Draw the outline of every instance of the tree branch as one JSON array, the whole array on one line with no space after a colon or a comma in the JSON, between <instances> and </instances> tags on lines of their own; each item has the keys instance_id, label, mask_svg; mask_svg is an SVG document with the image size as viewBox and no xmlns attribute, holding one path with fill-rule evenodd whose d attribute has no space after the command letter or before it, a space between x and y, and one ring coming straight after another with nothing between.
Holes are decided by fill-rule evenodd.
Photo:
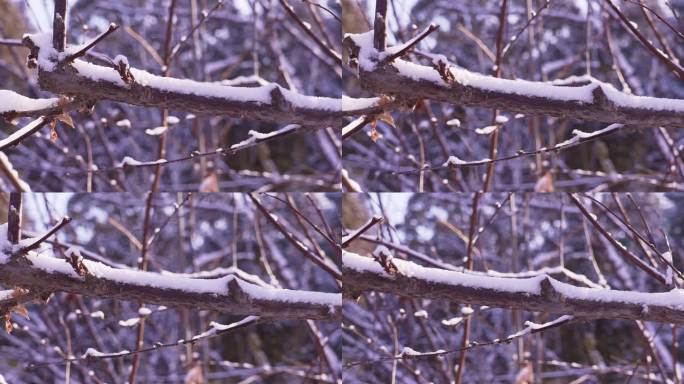
<instances>
[{"instance_id":1,"label":"tree branch","mask_svg":"<svg viewBox=\"0 0 684 384\"><path fill-rule=\"evenodd\" d=\"M577 78L551 83L504 79L484 75L453 66L437 55L433 61L434 67L421 65L397 59L392 62L384 62L385 54L372 48L372 31L364 34L347 35L344 45L351 49L350 60L358 60L360 81L364 88L378 93L395 96L406 101L413 102L422 99L428 99L455 104L493 108L536 115L546 115L592 121L650 126L681 127L684 120L684 100L634 96L622 93L610 85L591 78Z\"/></svg>"},{"instance_id":2,"label":"tree branch","mask_svg":"<svg viewBox=\"0 0 684 384\"><path fill-rule=\"evenodd\" d=\"M101 263L87 260L79 260L86 272L82 277L67 260L65 260L30 252L26 256L32 265L14 258L0 267L0 282L9 286L21 287L38 291L62 291L103 298L142 301L170 307L183 307L224 312L236 315L276 316L280 318L334 320L341 316L341 294L290 290L259 286L240 279L234 275L213 279L195 279L134 270L111 268Z\"/></svg>"},{"instance_id":3,"label":"tree branch","mask_svg":"<svg viewBox=\"0 0 684 384\"><path fill-rule=\"evenodd\" d=\"M374 259L343 251L343 279L345 294L367 290L391 293L412 298L444 299L461 303L548 313L571 315L587 319L622 319L655 321L667 323L684 323L684 295L681 290L659 293L632 292L578 287L558 281L546 275L542 275L531 278L510 278L492 277L424 267L414 263L398 259L392 259L399 272L390 275Z\"/></svg>"},{"instance_id":4,"label":"tree branch","mask_svg":"<svg viewBox=\"0 0 684 384\"><path fill-rule=\"evenodd\" d=\"M67 14L66 12L67 4L67 0L55 0L54 3L53 28L53 32L52 37L53 48L59 52L65 51L66 43Z\"/></svg>"},{"instance_id":5,"label":"tree branch","mask_svg":"<svg viewBox=\"0 0 684 384\"><path fill-rule=\"evenodd\" d=\"M7 241L11 244L17 244L21 239L22 215L22 194L18 192L10 193L8 210L7 235Z\"/></svg>"}]
</instances>

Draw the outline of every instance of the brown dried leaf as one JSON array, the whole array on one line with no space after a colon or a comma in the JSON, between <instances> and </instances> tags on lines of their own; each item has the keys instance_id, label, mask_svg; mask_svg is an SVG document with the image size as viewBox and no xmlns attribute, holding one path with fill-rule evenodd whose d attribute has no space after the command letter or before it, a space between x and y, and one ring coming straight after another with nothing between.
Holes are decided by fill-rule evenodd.
<instances>
[{"instance_id":1,"label":"brown dried leaf","mask_svg":"<svg viewBox=\"0 0 684 384\"><path fill-rule=\"evenodd\" d=\"M382 136L378 133L377 128L377 120L373 119L375 120L371 121L371 128L370 137L373 142L377 142L377 140Z\"/></svg>"},{"instance_id":2,"label":"brown dried leaf","mask_svg":"<svg viewBox=\"0 0 684 384\"><path fill-rule=\"evenodd\" d=\"M388 112L384 112L376 117L376 119L384 122L393 127L396 127L392 115Z\"/></svg>"},{"instance_id":3,"label":"brown dried leaf","mask_svg":"<svg viewBox=\"0 0 684 384\"><path fill-rule=\"evenodd\" d=\"M7 313L3 315L4 325L5 330L7 333L11 333L13 329L12 323L11 322L10 315L11 314Z\"/></svg>"},{"instance_id":4,"label":"brown dried leaf","mask_svg":"<svg viewBox=\"0 0 684 384\"><path fill-rule=\"evenodd\" d=\"M534 191L544 193L554 192L554 186L553 177L551 173L547 172L536 182L535 186Z\"/></svg>"},{"instance_id":5,"label":"brown dried leaf","mask_svg":"<svg viewBox=\"0 0 684 384\"><path fill-rule=\"evenodd\" d=\"M53 143L57 141L58 137L58 135L56 131L56 119L55 121L54 119L50 121L50 139Z\"/></svg>"},{"instance_id":6,"label":"brown dried leaf","mask_svg":"<svg viewBox=\"0 0 684 384\"><path fill-rule=\"evenodd\" d=\"M63 113L55 117L59 121L60 121L69 126L72 128L74 128L74 124L72 118L67 113Z\"/></svg>"},{"instance_id":7,"label":"brown dried leaf","mask_svg":"<svg viewBox=\"0 0 684 384\"><path fill-rule=\"evenodd\" d=\"M212 192L217 192L219 191L218 180L216 173L211 173L210 175L203 179L200 185L199 190L201 192L211 193Z\"/></svg>"}]
</instances>

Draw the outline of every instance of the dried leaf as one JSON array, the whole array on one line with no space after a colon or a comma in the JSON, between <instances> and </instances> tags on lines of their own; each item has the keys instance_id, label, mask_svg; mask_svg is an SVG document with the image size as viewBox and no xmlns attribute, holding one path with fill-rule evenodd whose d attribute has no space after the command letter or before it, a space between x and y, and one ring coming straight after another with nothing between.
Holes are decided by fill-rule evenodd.
<instances>
[{"instance_id":1,"label":"dried leaf","mask_svg":"<svg viewBox=\"0 0 684 384\"><path fill-rule=\"evenodd\" d=\"M3 315L4 325L5 330L7 333L11 333L13 329L13 327L10 319L10 315L11 314L7 313Z\"/></svg>"},{"instance_id":2,"label":"dried leaf","mask_svg":"<svg viewBox=\"0 0 684 384\"><path fill-rule=\"evenodd\" d=\"M50 139L53 143L57 141L58 137L58 135L56 131L56 120L52 119L50 123Z\"/></svg>"},{"instance_id":3,"label":"dried leaf","mask_svg":"<svg viewBox=\"0 0 684 384\"><path fill-rule=\"evenodd\" d=\"M392 115L388 112L384 112L376 117L376 119L384 122L393 127L396 127Z\"/></svg>"},{"instance_id":4,"label":"dried leaf","mask_svg":"<svg viewBox=\"0 0 684 384\"><path fill-rule=\"evenodd\" d=\"M18 314L23 317L27 319L29 319L29 315L27 309L22 305L18 305L14 307L10 310L10 311Z\"/></svg>"},{"instance_id":5,"label":"dried leaf","mask_svg":"<svg viewBox=\"0 0 684 384\"><path fill-rule=\"evenodd\" d=\"M375 120L371 121L371 126L370 137L373 142L377 142L377 140L382 136L378 133L377 128L377 120L373 119Z\"/></svg>"},{"instance_id":6,"label":"dried leaf","mask_svg":"<svg viewBox=\"0 0 684 384\"><path fill-rule=\"evenodd\" d=\"M219 191L218 180L216 173L211 173L210 175L203 179L200 185L199 190L200 192L204 192L208 193L213 192L217 192Z\"/></svg>"},{"instance_id":7,"label":"dried leaf","mask_svg":"<svg viewBox=\"0 0 684 384\"><path fill-rule=\"evenodd\" d=\"M74 124L72 119L69 114L65 113L63 113L57 116L56 115L56 119L71 127L72 128L74 128Z\"/></svg>"},{"instance_id":8,"label":"dried leaf","mask_svg":"<svg viewBox=\"0 0 684 384\"><path fill-rule=\"evenodd\" d=\"M536 182L535 186L534 191L544 193L554 192L554 186L553 177L551 173L547 172Z\"/></svg>"}]
</instances>

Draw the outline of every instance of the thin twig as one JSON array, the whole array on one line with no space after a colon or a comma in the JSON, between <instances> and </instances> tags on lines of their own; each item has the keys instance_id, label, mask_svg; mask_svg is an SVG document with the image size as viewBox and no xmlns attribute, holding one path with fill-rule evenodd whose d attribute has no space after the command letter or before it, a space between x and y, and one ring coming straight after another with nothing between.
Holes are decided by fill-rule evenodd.
<instances>
[{"instance_id":1,"label":"thin twig","mask_svg":"<svg viewBox=\"0 0 684 384\"><path fill-rule=\"evenodd\" d=\"M68 216L64 216L60 221L40 237L28 245L21 248L13 254L13 256L20 255L38 248L40 245L66 225L71 222L71 218Z\"/></svg>"},{"instance_id":2,"label":"thin twig","mask_svg":"<svg viewBox=\"0 0 684 384\"><path fill-rule=\"evenodd\" d=\"M371 228L375 225L383 222L384 218L380 216L374 216L361 227L352 234L348 236L346 236L342 243L342 248L347 248L353 241Z\"/></svg>"},{"instance_id":3,"label":"thin twig","mask_svg":"<svg viewBox=\"0 0 684 384\"><path fill-rule=\"evenodd\" d=\"M92 41L84 47L75 53L68 56L65 60L65 62L69 63L82 56L86 54L88 50L89 50L105 38L110 34L117 30L120 27L114 23L110 23L110 24L107 30L98 36Z\"/></svg>"},{"instance_id":4,"label":"thin twig","mask_svg":"<svg viewBox=\"0 0 684 384\"><path fill-rule=\"evenodd\" d=\"M430 34L435 31L439 29L438 25L434 24L430 24L426 29L414 38L408 42L398 51L390 55L381 62L384 64L389 63L396 59L401 57L413 48Z\"/></svg>"}]
</instances>

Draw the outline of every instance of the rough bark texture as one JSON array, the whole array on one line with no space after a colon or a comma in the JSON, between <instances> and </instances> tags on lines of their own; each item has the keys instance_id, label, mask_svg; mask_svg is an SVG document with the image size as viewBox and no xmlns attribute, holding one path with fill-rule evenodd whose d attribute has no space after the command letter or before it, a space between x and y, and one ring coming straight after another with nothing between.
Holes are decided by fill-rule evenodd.
<instances>
[{"instance_id":1,"label":"rough bark texture","mask_svg":"<svg viewBox=\"0 0 684 384\"><path fill-rule=\"evenodd\" d=\"M460 84L456 79L448 79L440 84L424 79L410 77L400 73L390 61L378 59L378 53L362 53L361 48L350 38L346 38L344 44L352 53L351 57L363 56L367 59L374 57L375 66L373 70L365 70L362 65L359 69L360 83L364 88L377 93L394 96L398 99L414 103L421 99L427 99L454 104L492 108L534 115L543 115L609 123L620 123L641 126L680 128L684 127L684 113L670 110L652 110L644 108L629 108L616 105L609 100L601 88L597 86L593 93L594 98L593 102L555 100L537 96L522 95L508 92L493 91L469 85ZM440 73L436 68L424 66L425 70ZM558 85L559 89L567 89L565 85ZM445 73L441 77L450 76ZM549 83L539 83L545 86ZM445 72L449 69L445 67Z\"/></svg>"},{"instance_id":2,"label":"rough bark texture","mask_svg":"<svg viewBox=\"0 0 684 384\"><path fill-rule=\"evenodd\" d=\"M617 106L610 102L599 88L594 92L594 103L584 103L577 101L561 101L538 97L496 92L455 83L440 85L430 81L414 79L401 74L389 64L371 71L360 71L361 84L367 89L379 93L393 95L403 99L411 100L428 99L455 104L493 108L514 112L536 115L545 115L589 121L595 121L609 123L619 123L642 126L680 128L684 127L684 113L672 111L658 111L646 109L629 108Z\"/></svg>"},{"instance_id":3,"label":"rough bark texture","mask_svg":"<svg viewBox=\"0 0 684 384\"><path fill-rule=\"evenodd\" d=\"M201 310L210 310L224 312L233 315L257 315L261 316L294 319L336 320L341 316L341 307L295 301L285 302L251 297L248 293L240 290L235 280L227 284L225 296L212 293L197 293L176 289L153 287L140 284L123 283L87 274L83 279L56 272L49 272L30 266L25 258L16 258L0 267L0 281L3 285L25 288L36 291L67 292L110 299L133 300L173 307L186 307Z\"/></svg>"},{"instance_id":4,"label":"rough bark texture","mask_svg":"<svg viewBox=\"0 0 684 384\"><path fill-rule=\"evenodd\" d=\"M344 123L341 112L334 112L323 109L314 109L297 107L287 103L278 91L271 92L272 101L268 104L256 102L245 102L213 97L171 92L135 83L125 86L103 81L95 81L79 74L67 67L49 71L39 70L39 85L44 90L60 94L75 96L95 102L101 100L111 100L136 105L150 107L165 108L198 114L213 115L226 115L280 123L295 123L308 126L319 127L341 127Z\"/></svg>"},{"instance_id":5,"label":"rough bark texture","mask_svg":"<svg viewBox=\"0 0 684 384\"><path fill-rule=\"evenodd\" d=\"M362 272L346 267L343 270L343 281L346 294L354 296L363 291L375 291L391 293L405 297L428 299L442 299L462 303L557 314L564 314L589 319L621 319L655 321L667 323L684 323L684 308L679 310L663 306L630 304L622 302L604 302L566 298L552 288L550 280L542 281L540 294L536 295L521 293L499 291L492 289L455 284L440 283L397 274L392 276L367 272ZM489 277L483 276L483 280Z\"/></svg>"}]
</instances>

